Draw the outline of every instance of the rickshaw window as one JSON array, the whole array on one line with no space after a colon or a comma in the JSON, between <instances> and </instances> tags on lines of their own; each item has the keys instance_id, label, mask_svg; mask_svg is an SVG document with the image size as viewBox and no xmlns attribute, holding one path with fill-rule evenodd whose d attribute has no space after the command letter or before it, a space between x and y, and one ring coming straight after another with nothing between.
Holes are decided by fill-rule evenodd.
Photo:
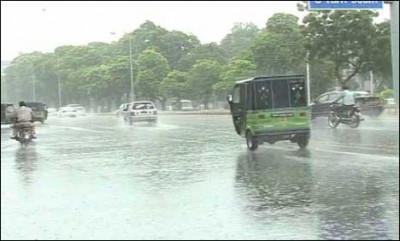
<instances>
[{"instance_id":1,"label":"rickshaw window","mask_svg":"<svg viewBox=\"0 0 400 241\"><path fill-rule=\"evenodd\" d=\"M258 110L271 109L273 105L272 100L271 82L269 81L257 81L255 82L256 108Z\"/></svg>"},{"instance_id":2,"label":"rickshaw window","mask_svg":"<svg viewBox=\"0 0 400 241\"><path fill-rule=\"evenodd\" d=\"M288 84L287 80L274 80L273 83L274 103L274 108L285 108L290 107L290 102L289 98L290 98L288 90Z\"/></svg>"},{"instance_id":3,"label":"rickshaw window","mask_svg":"<svg viewBox=\"0 0 400 241\"><path fill-rule=\"evenodd\" d=\"M240 87L242 86L238 85L236 87L235 85L233 96L233 103L238 104L240 103L240 90L241 88Z\"/></svg>"},{"instance_id":4,"label":"rickshaw window","mask_svg":"<svg viewBox=\"0 0 400 241\"><path fill-rule=\"evenodd\" d=\"M304 82L297 81L293 81L289 83L290 93L290 99L291 107L300 107L305 106L307 105L306 100L306 94L305 89Z\"/></svg>"}]
</instances>

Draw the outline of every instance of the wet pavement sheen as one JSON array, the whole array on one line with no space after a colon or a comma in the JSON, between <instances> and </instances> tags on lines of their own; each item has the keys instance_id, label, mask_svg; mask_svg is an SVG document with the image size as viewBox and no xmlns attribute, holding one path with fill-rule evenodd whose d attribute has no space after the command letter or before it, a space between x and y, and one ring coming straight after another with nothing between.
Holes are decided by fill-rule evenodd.
<instances>
[{"instance_id":1,"label":"wet pavement sheen","mask_svg":"<svg viewBox=\"0 0 400 241\"><path fill-rule=\"evenodd\" d=\"M161 116L157 126L142 124L128 126L113 116L91 116L79 118L51 118L44 124L37 124L38 139L24 150L18 143L8 138L12 130L3 125L1 131L1 239L370 239L399 239L399 124L396 118L368 119L355 129L342 125L335 130L329 130L325 119L313 120L311 143L306 150L299 150L296 144L281 141L273 145L264 144L255 152L247 151L245 140L236 135L229 116Z\"/></svg>"}]
</instances>

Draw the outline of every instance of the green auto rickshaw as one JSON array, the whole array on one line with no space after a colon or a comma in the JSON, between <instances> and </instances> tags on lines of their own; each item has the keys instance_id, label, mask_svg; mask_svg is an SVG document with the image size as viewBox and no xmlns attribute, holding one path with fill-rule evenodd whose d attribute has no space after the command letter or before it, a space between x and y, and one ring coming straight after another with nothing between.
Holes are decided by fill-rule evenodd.
<instances>
[{"instance_id":1,"label":"green auto rickshaw","mask_svg":"<svg viewBox=\"0 0 400 241\"><path fill-rule=\"evenodd\" d=\"M310 109L307 102L307 96L305 75L288 75L286 76L268 76L256 77L236 82L232 94L228 96L228 100L235 130L237 134L246 138L247 147L251 150L256 150L259 144L266 142L272 144L278 141L287 140L298 144L300 148L305 148L308 144L310 136Z\"/></svg>"}]
</instances>

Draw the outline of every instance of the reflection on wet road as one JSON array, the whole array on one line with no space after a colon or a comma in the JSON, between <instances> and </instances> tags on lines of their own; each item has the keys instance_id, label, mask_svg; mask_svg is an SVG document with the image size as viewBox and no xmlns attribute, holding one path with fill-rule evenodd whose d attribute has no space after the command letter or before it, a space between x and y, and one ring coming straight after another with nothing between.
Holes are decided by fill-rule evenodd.
<instances>
[{"instance_id":1,"label":"reflection on wet road","mask_svg":"<svg viewBox=\"0 0 400 241\"><path fill-rule=\"evenodd\" d=\"M335 130L330 130L323 119L313 121L312 138L308 150L298 150L297 145L285 142L262 146L255 152L247 152L244 140L235 135L230 118L226 116L160 116L160 122L156 127L145 124L125 126L122 121L112 116L90 116L83 118L51 118L45 125L37 124L38 139L26 149L21 149L16 141L8 139L10 128L1 128L1 239L399 239L399 133L398 122L395 118L366 120L357 130L342 126Z\"/></svg>"}]
</instances>

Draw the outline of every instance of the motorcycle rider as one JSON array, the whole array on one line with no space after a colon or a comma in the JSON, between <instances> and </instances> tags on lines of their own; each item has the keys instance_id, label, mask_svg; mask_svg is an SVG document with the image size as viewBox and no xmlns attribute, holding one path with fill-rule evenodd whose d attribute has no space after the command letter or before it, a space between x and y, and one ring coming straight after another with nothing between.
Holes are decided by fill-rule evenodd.
<instances>
[{"instance_id":1,"label":"motorcycle rider","mask_svg":"<svg viewBox=\"0 0 400 241\"><path fill-rule=\"evenodd\" d=\"M348 86L343 86L342 89L343 89L343 93L342 94L335 102L337 102L341 101L341 106L339 107L339 111L343 117L343 113L346 113L352 111L355 106L355 101L354 94L350 91L349 90Z\"/></svg>"},{"instance_id":2,"label":"motorcycle rider","mask_svg":"<svg viewBox=\"0 0 400 241\"><path fill-rule=\"evenodd\" d=\"M13 135L9 138L14 139L16 138L17 130L19 127L30 124L32 130L31 135L32 133L32 138L36 138L35 128L34 121L34 116L33 112L31 108L27 107L24 101L20 101L19 104L19 108L15 109L15 114L14 123L12 127L13 131Z\"/></svg>"}]
</instances>

